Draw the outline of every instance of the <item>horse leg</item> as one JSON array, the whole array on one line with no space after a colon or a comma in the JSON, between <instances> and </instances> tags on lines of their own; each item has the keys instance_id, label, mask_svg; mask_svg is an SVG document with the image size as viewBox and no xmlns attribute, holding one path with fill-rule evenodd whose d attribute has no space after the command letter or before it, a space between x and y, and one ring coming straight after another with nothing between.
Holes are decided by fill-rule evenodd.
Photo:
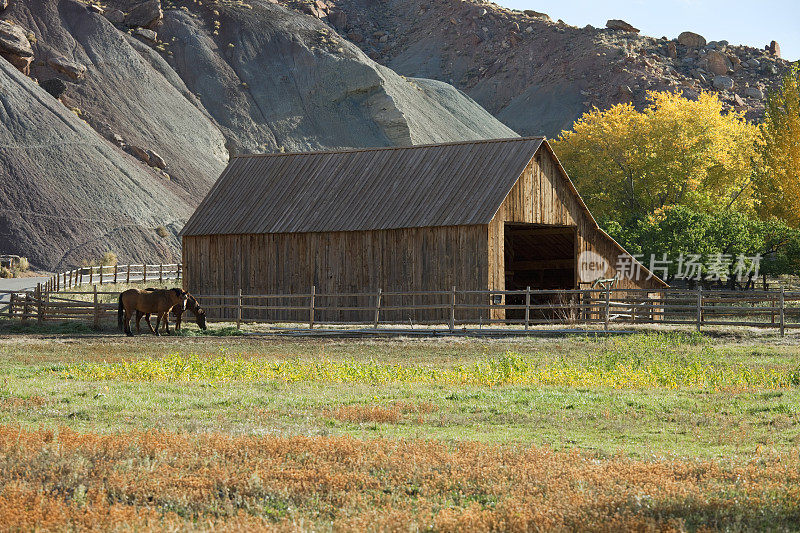
<instances>
[{"instance_id":1,"label":"horse leg","mask_svg":"<svg viewBox=\"0 0 800 533\"><path fill-rule=\"evenodd\" d=\"M146 322L151 332L151 333L155 333L155 330L154 330L150 320L150 314L148 313L144 315L145 319Z\"/></svg>"},{"instance_id":2,"label":"horse leg","mask_svg":"<svg viewBox=\"0 0 800 533\"><path fill-rule=\"evenodd\" d=\"M132 318L132 313L126 308L124 312L124 331L127 336L133 336L133 332L131 330L130 325L130 321Z\"/></svg>"},{"instance_id":3,"label":"horse leg","mask_svg":"<svg viewBox=\"0 0 800 533\"><path fill-rule=\"evenodd\" d=\"M182 310L178 309L177 311L176 309L176 315L175 332L180 331L181 320L182 314Z\"/></svg>"},{"instance_id":4,"label":"horse leg","mask_svg":"<svg viewBox=\"0 0 800 533\"><path fill-rule=\"evenodd\" d=\"M157 316L155 329L153 333L157 336L160 336L159 329L160 327L161 315L160 312Z\"/></svg>"},{"instance_id":5,"label":"horse leg","mask_svg":"<svg viewBox=\"0 0 800 533\"><path fill-rule=\"evenodd\" d=\"M170 335L169 327L168 326L169 310L168 310L163 314L164 320L164 325L165 331L167 335Z\"/></svg>"},{"instance_id":6,"label":"horse leg","mask_svg":"<svg viewBox=\"0 0 800 533\"><path fill-rule=\"evenodd\" d=\"M141 334L141 329L140 325L141 319L144 314L141 311L137 310L136 313L136 321L137 335Z\"/></svg>"}]
</instances>

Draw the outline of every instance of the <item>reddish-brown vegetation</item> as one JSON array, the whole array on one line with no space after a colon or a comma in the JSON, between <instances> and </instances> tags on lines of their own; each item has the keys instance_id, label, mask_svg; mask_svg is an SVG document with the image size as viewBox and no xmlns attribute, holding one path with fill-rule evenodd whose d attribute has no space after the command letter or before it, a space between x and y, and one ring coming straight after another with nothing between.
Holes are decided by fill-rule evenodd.
<instances>
[{"instance_id":1,"label":"reddish-brown vegetation","mask_svg":"<svg viewBox=\"0 0 800 533\"><path fill-rule=\"evenodd\" d=\"M432 528L439 531L490 530L668 530L688 528L719 528L734 522L745 528L792 526L800 522L800 459L797 452L739 460L702 461L670 459L639 460L620 457L603 458L588 454L529 447L419 441L360 440L342 437L273 437L139 433L108 435L78 433L67 429L29 431L3 425L0 430L0 509L5 529L108 529L114 527L156 530L188 526L203 528L241 529L268 526L280 529L400 530Z\"/></svg>"},{"instance_id":2,"label":"reddish-brown vegetation","mask_svg":"<svg viewBox=\"0 0 800 533\"><path fill-rule=\"evenodd\" d=\"M438 407L430 402L413 403L403 402L394 402L387 405L352 405L342 406L325 413L325 415L342 422L353 423L398 423L405 419L415 420L421 422L425 415L436 411Z\"/></svg>"}]
</instances>

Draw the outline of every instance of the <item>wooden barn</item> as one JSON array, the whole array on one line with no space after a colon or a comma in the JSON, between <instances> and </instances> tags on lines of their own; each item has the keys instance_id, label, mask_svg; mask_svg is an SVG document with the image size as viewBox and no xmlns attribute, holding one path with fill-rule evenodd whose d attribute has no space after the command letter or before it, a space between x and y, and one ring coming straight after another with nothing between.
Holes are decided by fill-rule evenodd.
<instances>
[{"instance_id":1,"label":"wooden barn","mask_svg":"<svg viewBox=\"0 0 800 533\"><path fill-rule=\"evenodd\" d=\"M374 292L379 288L388 292L449 291L455 286L460 291L581 288L598 277L613 278L620 254L629 257L619 245L599 228L545 138L515 138L406 147L238 156L233 159L182 230L185 289L200 295L271 294L308 294L313 286L317 294ZM345 308L358 302L340 298L321 305L320 320L342 320L367 318ZM642 267L637 280L620 275L616 287L658 290L666 285ZM433 309L395 315L396 320L445 318L445 310ZM296 310L270 314L260 310L260 318L306 320L307 312ZM485 308L461 311L460 319L487 318ZM592 260L601 270L586 280L585 261ZM491 311L491 318L506 318L502 310ZM489 296L475 295L482 302Z\"/></svg>"}]
</instances>

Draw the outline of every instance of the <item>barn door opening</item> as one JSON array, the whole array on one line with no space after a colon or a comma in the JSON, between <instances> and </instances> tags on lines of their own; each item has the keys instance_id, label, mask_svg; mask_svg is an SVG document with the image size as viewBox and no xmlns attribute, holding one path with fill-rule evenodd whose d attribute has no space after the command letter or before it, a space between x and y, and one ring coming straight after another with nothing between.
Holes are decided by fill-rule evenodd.
<instances>
[{"instance_id":1,"label":"barn door opening","mask_svg":"<svg viewBox=\"0 0 800 533\"><path fill-rule=\"evenodd\" d=\"M576 272L576 249L577 230L575 226L557 226L511 223L505 223L505 282L506 290L545 289L573 289L577 287ZM531 318L561 318L558 311L536 310L531 312ZM506 299L506 305L524 305L525 301L524 296L509 295ZM524 309L508 309L505 318L512 319L524 318ZM533 297L530 303L535 304L558 303L553 301L553 296Z\"/></svg>"}]
</instances>

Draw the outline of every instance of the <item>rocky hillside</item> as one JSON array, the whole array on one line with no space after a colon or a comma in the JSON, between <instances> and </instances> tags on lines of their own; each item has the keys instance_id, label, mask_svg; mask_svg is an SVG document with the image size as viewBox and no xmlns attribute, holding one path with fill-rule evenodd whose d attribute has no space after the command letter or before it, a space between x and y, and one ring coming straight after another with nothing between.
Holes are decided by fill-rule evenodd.
<instances>
[{"instance_id":1,"label":"rocky hillside","mask_svg":"<svg viewBox=\"0 0 800 533\"><path fill-rule=\"evenodd\" d=\"M175 260L179 251L177 231L225 166L229 156L234 153L393 145L516 135L459 90L439 81L404 77L377 63L315 16L265 0L145 1L109 0L100 5L68 0L0 0L0 63L0 252L28 256L35 266L53 269L72 265L112 249L122 261Z\"/></svg>"},{"instance_id":2,"label":"rocky hillside","mask_svg":"<svg viewBox=\"0 0 800 533\"><path fill-rule=\"evenodd\" d=\"M642 108L648 90L677 90L692 98L701 90L718 92L727 107L745 111L750 119L757 120L763 113L765 91L775 86L789 63L780 58L779 45L758 49L721 42L707 42L702 36L687 32L673 38L640 36L638 30L623 21L609 21L607 28L578 28L537 11L516 11L478 0L319 0L312 2L291 1L286 4L322 17L372 58L405 76L419 76L445 81L462 90L519 134L544 134L552 138L593 105L602 108L627 100Z\"/></svg>"}]
</instances>

